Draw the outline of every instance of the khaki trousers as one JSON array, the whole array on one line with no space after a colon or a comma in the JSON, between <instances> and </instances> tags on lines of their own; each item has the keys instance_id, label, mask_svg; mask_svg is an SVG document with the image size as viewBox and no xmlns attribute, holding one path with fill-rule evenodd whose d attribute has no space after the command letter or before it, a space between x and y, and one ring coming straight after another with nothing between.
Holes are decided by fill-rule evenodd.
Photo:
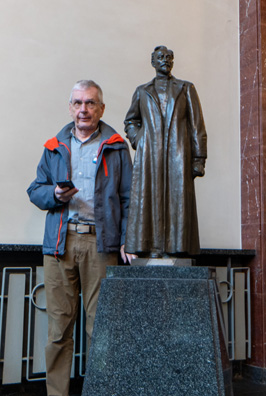
<instances>
[{"instance_id":1,"label":"khaki trousers","mask_svg":"<svg viewBox=\"0 0 266 396\"><path fill-rule=\"evenodd\" d=\"M44 255L44 272L47 310L48 316L48 340L45 352L46 354L46 383L48 396L68 396L73 352L73 330L78 311L80 287L81 287L85 312L86 312L86 330L88 337L88 345L91 338L101 280L106 276L106 266L113 265L117 265L117 253L98 253L96 247L96 236L91 234L79 234L74 231L68 231L66 242L66 252L58 261L55 257L48 255Z\"/></svg>"}]
</instances>

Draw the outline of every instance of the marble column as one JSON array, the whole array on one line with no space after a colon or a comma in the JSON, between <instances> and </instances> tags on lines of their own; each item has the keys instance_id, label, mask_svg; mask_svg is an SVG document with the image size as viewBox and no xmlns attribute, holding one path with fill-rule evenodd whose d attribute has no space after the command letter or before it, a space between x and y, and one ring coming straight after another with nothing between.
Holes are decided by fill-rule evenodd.
<instances>
[{"instance_id":1,"label":"marble column","mask_svg":"<svg viewBox=\"0 0 266 396\"><path fill-rule=\"evenodd\" d=\"M265 260L266 246L265 210L266 206L266 150L265 146L266 132L266 46L266 4L264 0L251 0L247 1L239 0L240 20L240 68L241 100L240 104L241 124L241 167L242 177L241 184L242 206L242 248L247 249L256 249L256 256L250 264L251 272L252 314L252 357L247 362L246 373L266 383L266 313L265 308L266 304L266 290L265 286L266 276L266 264Z\"/></svg>"}]
</instances>

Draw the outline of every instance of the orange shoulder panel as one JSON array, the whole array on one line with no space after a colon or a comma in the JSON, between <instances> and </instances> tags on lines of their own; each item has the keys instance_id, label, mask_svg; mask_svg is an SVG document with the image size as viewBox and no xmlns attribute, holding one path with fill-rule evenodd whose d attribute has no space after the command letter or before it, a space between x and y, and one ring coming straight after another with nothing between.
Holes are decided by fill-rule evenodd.
<instances>
[{"instance_id":1,"label":"orange shoulder panel","mask_svg":"<svg viewBox=\"0 0 266 396\"><path fill-rule=\"evenodd\" d=\"M112 144L118 142L122 142L125 140L117 133L115 133L115 134L110 137L112 138L110 138L105 142L108 144Z\"/></svg>"},{"instance_id":2,"label":"orange shoulder panel","mask_svg":"<svg viewBox=\"0 0 266 396\"><path fill-rule=\"evenodd\" d=\"M45 147L51 151L55 150L54 149L59 147L59 145L58 141L56 137L54 137L50 139L44 144L44 148Z\"/></svg>"},{"instance_id":3,"label":"orange shoulder panel","mask_svg":"<svg viewBox=\"0 0 266 396\"><path fill-rule=\"evenodd\" d=\"M124 140L118 133L116 133L113 135L108 139L103 141L100 146L98 150L98 156L99 156L101 152L104 145L107 144L113 144L119 142L121 143L125 141Z\"/></svg>"}]
</instances>

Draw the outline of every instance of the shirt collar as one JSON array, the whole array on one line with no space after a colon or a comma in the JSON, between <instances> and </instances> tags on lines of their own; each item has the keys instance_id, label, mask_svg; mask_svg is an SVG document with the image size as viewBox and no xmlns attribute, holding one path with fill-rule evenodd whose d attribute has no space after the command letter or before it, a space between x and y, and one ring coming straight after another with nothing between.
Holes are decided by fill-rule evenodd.
<instances>
[{"instance_id":1,"label":"shirt collar","mask_svg":"<svg viewBox=\"0 0 266 396\"><path fill-rule=\"evenodd\" d=\"M89 136L86 140L82 142L76 137L75 130L76 130L74 126L71 130L70 135L71 133L71 138L75 139L76 141L84 144L85 143L89 141L91 141L95 139L100 133L100 131L99 127L97 128L95 132L91 133L93 134Z\"/></svg>"}]
</instances>

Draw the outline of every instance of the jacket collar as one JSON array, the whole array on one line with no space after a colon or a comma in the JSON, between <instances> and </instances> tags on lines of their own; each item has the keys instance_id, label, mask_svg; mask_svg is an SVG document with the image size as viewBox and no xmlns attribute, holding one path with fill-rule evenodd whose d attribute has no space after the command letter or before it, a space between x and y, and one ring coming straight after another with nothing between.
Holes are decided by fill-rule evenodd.
<instances>
[{"instance_id":1,"label":"jacket collar","mask_svg":"<svg viewBox=\"0 0 266 396\"><path fill-rule=\"evenodd\" d=\"M61 151L61 146L66 146L70 153L70 147L71 131L75 125L73 121L64 127L56 136L48 140L44 145L48 149L51 151L55 150ZM100 120L99 124L100 134L101 132L100 147L104 144L125 143L124 139L110 126L104 122Z\"/></svg>"},{"instance_id":2,"label":"jacket collar","mask_svg":"<svg viewBox=\"0 0 266 396\"><path fill-rule=\"evenodd\" d=\"M185 85L185 81L176 79L175 77L171 76L169 80L169 97L174 103L182 90L183 86ZM155 101L159 106L159 100L155 87L155 82L156 78L155 78L145 85L144 86L145 91L150 94Z\"/></svg>"}]
</instances>

